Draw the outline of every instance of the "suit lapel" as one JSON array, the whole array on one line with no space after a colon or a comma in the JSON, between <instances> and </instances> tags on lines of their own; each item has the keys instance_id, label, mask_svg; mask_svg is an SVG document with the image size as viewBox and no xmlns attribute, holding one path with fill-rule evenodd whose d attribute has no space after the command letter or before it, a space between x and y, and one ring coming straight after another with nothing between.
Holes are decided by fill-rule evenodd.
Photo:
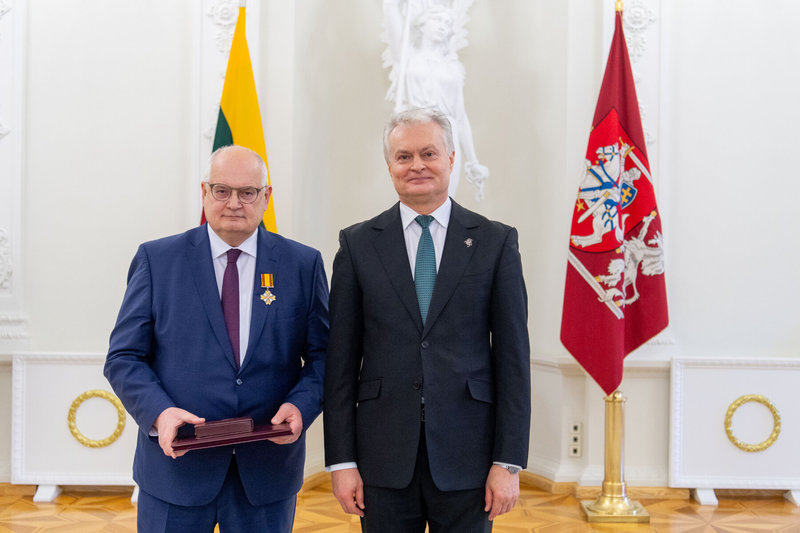
<instances>
[{"instance_id":1,"label":"suit lapel","mask_svg":"<svg viewBox=\"0 0 800 533\"><path fill-rule=\"evenodd\" d=\"M211 254L210 246L206 226L204 225L196 229L190 237L190 244L186 253L188 264L200 299L212 329L230 364L235 367L234 356L224 320Z\"/></svg>"},{"instance_id":2,"label":"suit lapel","mask_svg":"<svg viewBox=\"0 0 800 533\"><path fill-rule=\"evenodd\" d=\"M276 245L276 239L262 228L258 228L258 247L253 284L252 306L248 347L243 363L245 367L251 359L257 344L256 340L259 339L272 309L272 305L267 305L259 298L267 289L261 287L260 277L261 273L276 274L280 260L281 252L280 247ZM280 283L278 277L274 275L274 283Z\"/></svg>"},{"instance_id":3,"label":"suit lapel","mask_svg":"<svg viewBox=\"0 0 800 533\"><path fill-rule=\"evenodd\" d=\"M468 264L479 244L475 234L479 225L477 222L469 221L465 215L466 211L453 201L452 208L440 265L437 276L425 326L423 337L431 329L458 285Z\"/></svg>"},{"instance_id":4,"label":"suit lapel","mask_svg":"<svg viewBox=\"0 0 800 533\"><path fill-rule=\"evenodd\" d=\"M394 290L421 332L422 328L421 316L411 273L405 242L399 208L399 204L395 204L392 208L385 212L375 221L373 228L381 231L375 239L374 244L378 257Z\"/></svg>"}]
</instances>

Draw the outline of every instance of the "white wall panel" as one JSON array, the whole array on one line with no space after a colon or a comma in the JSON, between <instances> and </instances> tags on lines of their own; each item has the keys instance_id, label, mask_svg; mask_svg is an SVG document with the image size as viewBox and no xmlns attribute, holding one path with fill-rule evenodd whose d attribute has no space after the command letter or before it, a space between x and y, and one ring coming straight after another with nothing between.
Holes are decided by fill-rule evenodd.
<instances>
[{"instance_id":1,"label":"white wall panel","mask_svg":"<svg viewBox=\"0 0 800 533\"><path fill-rule=\"evenodd\" d=\"M787 359L719 359L677 358L672 362L670 456L670 485L695 489L733 488L738 489L785 489L800 494L800 477L798 473L797 451L800 446L800 408L797 402L797 387L800 382L800 361Z\"/></svg>"},{"instance_id":2,"label":"white wall panel","mask_svg":"<svg viewBox=\"0 0 800 533\"><path fill-rule=\"evenodd\" d=\"M121 404L111 392L111 388L102 375L104 354L62 354L29 353L15 355L13 365L12 482L20 484L55 485L133 485L132 474L133 455L138 429L132 418L122 412L124 420L120 421ZM118 403L117 407L109 400L93 395L93 391L103 391Z\"/></svg>"}]
</instances>

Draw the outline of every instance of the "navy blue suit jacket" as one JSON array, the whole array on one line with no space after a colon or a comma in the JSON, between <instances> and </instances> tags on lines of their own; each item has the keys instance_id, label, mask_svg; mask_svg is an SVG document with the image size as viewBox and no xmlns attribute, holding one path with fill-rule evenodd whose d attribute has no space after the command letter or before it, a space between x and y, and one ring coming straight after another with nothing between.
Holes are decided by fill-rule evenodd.
<instances>
[{"instance_id":1,"label":"navy blue suit jacket","mask_svg":"<svg viewBox=\"0 0 800 533\"><path fill-rule=\"evenodd\" d=\"M237 370L223 315L212 261L206 225L141 245L130 266L127 289L111 339L104 374L139 427L133 470L134 478L144 492L176 505L200 505L210 502L219 492L231 460L232 447L192 451L174 460L164 454L155 438L147 436L158 416L167 407L179 407L209 421L249 415L256 424L267 424L283 402L291 402L301 411L305 431L320 412L326 348L328 339L328 285L320 252L259 228L249 343L241 369ZM277 445L267 441L236 446L236 457L242 482L251 504L260 505L294 496L302 485L305 453L305 432L294 444ZM267 306L261 299L260 273L273 273L275 301Z\"/></svg>"},{"instance_id":2,"label":"navy blue suit jacket","mask_svg":"<svg viewBox=\"0 0 800 533\"><path fill-rule=\"evenodd\" d=\"M340 247L334 262L331 290L331 333L325 377L325 458L328 465L356 461L365 485L403 489L413 476L420 435L420 401L424 393L426 441L431 473L438 489L449 491L483 487L493 461L526 466L528 451L530 415L530 374L527 299L515 229L487 219L454 203L427 319L423 327L408 259L398 204L369 221L344 229L340 234Z\"/></svg>"}]
</instances>

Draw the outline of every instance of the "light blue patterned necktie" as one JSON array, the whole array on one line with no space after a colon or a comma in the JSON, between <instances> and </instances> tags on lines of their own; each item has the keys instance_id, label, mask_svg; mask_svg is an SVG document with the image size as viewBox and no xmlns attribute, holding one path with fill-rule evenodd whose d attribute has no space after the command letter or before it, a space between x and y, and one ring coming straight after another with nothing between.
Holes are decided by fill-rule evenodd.
<instances>
[{"instance_id":1,"label":"light blue patterned necktie","mask_svg":"<svg viewBox=\"0 0 800 533\"><path fill-rule=\"evenodd\" d=\"M418 302L424 326L427 317L429 306L433 291L436 277L436 263L435 252L432 238L430 233L429 226L433 219L432 215L419 215L414 219L422 228L422 233L419 242L416 256L415 271L415 284Z\"/></svg>"}]
</instances>

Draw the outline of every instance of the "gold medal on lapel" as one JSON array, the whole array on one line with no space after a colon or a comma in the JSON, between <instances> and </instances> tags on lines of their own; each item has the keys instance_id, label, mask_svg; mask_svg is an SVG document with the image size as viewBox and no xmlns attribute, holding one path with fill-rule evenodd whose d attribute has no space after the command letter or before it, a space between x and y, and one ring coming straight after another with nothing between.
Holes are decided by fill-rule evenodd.
<instances>
[{"instance_id":1,"label":"gold medal on lapel","mask_svg":"<svg viewBox=\"0 0 800 533\"><path fill-rule=\"evenodd\" d=\"M261 287L266 289L264 293L259 297L266 305L270 305L276 300L276 296L271 293L270 289L274 287L273 274L269 273L261 273Z\"/></svg>"}]
</instances>

